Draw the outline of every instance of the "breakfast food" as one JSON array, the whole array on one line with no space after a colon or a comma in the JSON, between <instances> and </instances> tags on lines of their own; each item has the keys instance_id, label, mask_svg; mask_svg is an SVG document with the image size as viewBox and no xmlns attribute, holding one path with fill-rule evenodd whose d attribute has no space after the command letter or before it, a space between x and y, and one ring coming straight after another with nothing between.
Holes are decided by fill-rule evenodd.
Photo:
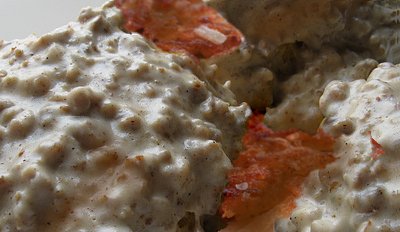
<instances>
[{"instance_id":1,"label":"breakfast food","mask_svg":"<svg viewBox=\"0 0 400 232\"><path fill-rule=\"evenodd\" d=\"M332 70L350 65L341 60L329 60L342 56L331 49L330 54L320 54L320 50L329 50L330 46L324 49L326 42L345 27L346 16L356 1L316 0L287 0L283 1L263 0L246 1L238 0L210 0L206 2L217 9L244 34L247 43L238 59L222 58L222 61L217 63L222 71L217 70L217 74L227 72L231 75L217 75L217 79L225 80L231 78L232 84L232 91L236 94L238 99L248 102L255 109L264 111L266 107L271 108L266 116L272 118L265 121L269 126L275 129L287 129L295 127L310 132L315 132L322 117L318 109L318 99L322 93L324 82L318 79L322 79L327 81L343 77L328 72L326 77L322 66L333 65ZM294 88L290 86L283 91L280 87L286 87L285 83L278 83L286 80L295 80L296 84ZM302 110L304 102L313 109ZM318 59L328 59L328 64L321 63ZM308 85L305 81L311 82L311 88L305 89ZM224 60L229 60L227 66ZM337 56L331 59L330 55ZM250 85L243 84L250 82ZM306 76L306 81L302 76Z\"/></svg>"},{"instance_id":2,"label":"breakfast food","mask_svg":"<svg viewBox=\"0 0 400 232\"><path fill-rule=\"evenodd\" d=\"M369 119L365 119L357 125L365 133L356 133L354 124L348 123L350 120L336 121L343 111L343 102L333 103L338 94L352 96L355 92L338 91L329 89L333 80L341 80L343 85L354 80L364 81L371 74L376 80L381 78L375 72L388 64L381 64L377 70L378 62L386 61L399 62L398 21L399 3L394 1L272 1L264 0L248 2L236 1L210 0L209 4L216 7L236 26L241 30L259 58L253 63L249 63L248 67L269 69L276 80L271 89L276 92L272 98L268 98L268 107L265 117L265 123L274 130L286 130L292 128L297 128L310 133L315 133L323 120L327 125L333 122L332 128L322 127L329 135L339 136L345 134L350 136L339 137L337 142L339 147L333 151L337 160L318 172L313 172L307 180L293 213L286 215L291 209L290 201L283 200L280 205L273 205L251 220L242 219L240 214L222 231L271 231L274 226L277 231L398 231L395 210L397 206L387 202L393 201L394 197L379 197L376 191L369 189L356 189L348 183L350 177L366 184L376 187L375 179L366 179L371 165L361 164L358 168L359 157L366 145L371 146L367 157L372 160L381 159L386 149L372 134L365 132ZM273 188L262 203L252 204L252 195L248 194L235 204L249 215L281 194L273 194L275 185L270 183L265 187L254 191L262 192L266 188ZM359 110L367 115L371 114L364 104L359 105L363 98L356 100L350 97L352 106L348 106L349 113ZM238 161L231 174L234 178L226 190L235 187L238 171L242 167ZM255 158L245 165L262 165L263 161L259 161ZM396 176L385 176L388 183L396 182ZM283 174L291 166L289 162L281 168ZM280 216L290 218L276 223L275 219ZM273 173L274 169L266 165L266 173ZM364 211L357 209L357 204L365 204ZM274 149L273 147L258 152L264 154ZM324 97L319 105L321 95L328 84ZM245 159L248 154L239 155L238 160ZM253 177L255 181L262 176L262 172ZM242 190L242 184L237 191L246 194L246 190ZM243 83L252 81L243 76ZM393 134L382 129L381 134ZM366 144L359 143L356 139L365 140ZM390 76L396 76L395 71L390 71ZM391 186L392 195L397 187ZM328 115L323 111L332 108ZM347 151L339 144L346 144ZM379 118L383 118L386 113L382 113ZM230 67L238 67L231 63ZM250 171L248 175L256 175ZM390 168L395 170L395 164Z\"/></svg>"},{"instance_id":3,"label":"breakfast food","mask_svg":"<svg viewBox=\"0 0 400 232\"><path fill-rule=\"evenodd\" d=\"M304 69L290 76L277 87L279 92L277 97L281 102L274 107L269 107L265 115L265 121L268 126L275 130L286 130L292 128L296 128L309 133L315 133L318 129L324 117L320 110L319 104L319 100L324 90L325 86L334 80L351 81L361 79L366 79L370 73L378 64L376 60L368 58L364 59L360 57L353 52L347 51L341 54L331 48L325 48L317 53L307 51L302 54L307 63L304 65Z\"/></svg>"},{"instance_id":4,"label":"breakfast food","mask_svg":"<svg viewBox=\"0 0 400 232\"><path fill-rule=\"evenodd\" d=\"M318 48L335 33L344 28L347 13L358 0L342 0L338 1L334 0L285 0L281 1L267 0L255 0L250 2L239 0L207 0L208 4L216 8L245 35L247 40L261 50L267 55L280 46L284 44L289 44L301 41L313 47Z\"/></svg>"},{"instance_id":5,"label":"breakfast food","mask_svg":"<svg viewBox=\"0 0 400 232\"><path fill-rule=\"evenodd\" d=\"M329 31L330 37L319 37L318 44L304 37L300 40L303 44L292 56L297 72L293 75L275 75L284 79L277 86L279 93L276 106L268 108L266 115L266 123L274 129L300 128L311 133L315 132L325 115L325 123L335 125L331 128L323 127L330 135L339 136L338 143L344 145L335 149L335 156L339 159L326 168L312 174L304 187L300 197L296 202L296 208L292 214L285 216L290 209L290 201L283 201L280 206L271 207L262 214L251 220L244 220L239 217L223 231L271 231L273 227L278 231L398 231L395 208L390 202L395 197L380 197L377 190L354 188L353 184L349 184L350 178L374 189L379 184L375 184L375 179L368 179L373 165L360 164L360 154L367 144L370 150L365 159L374 161L381 158L385 152L385 147L371 134L365 131L370 120L365 119L357 125L364 133L354 132L356 126L347 120L337 120L345 107L342 102L335 102L335 97L352 96L355 92L344 89L339 93L338 89L331 90L331 81L342 80L341 85L346 86L346 83L357 79L361 82L369 76L372 70L373 79L380 79L379 74L386 75L377 69L378 62L374 60L396 62L400 57L394 53L399 43L396 39L396 20L394 16L398 11L395 4L388 1L372 1L366 2L352 1L353 8L342 10L338 9L337 13L343 13L343 27L335 32ZM271 14L279 12L283 19L295 16L297 12L282 14L290 7L302 2L306 5L313 1L287 1L291 3L270 4L266 7L256 7L254 11L267 11ZM365 105L360 104L362 97L357 100L350 97L348 111L352 116L354 111L365 112L366 115L371 114ZM242 200L242 207L247 207L249 213L263 205L251 206L247 200ZM232 1L210 1L223 3L227 13L235 5ZM263 30L260 29L246 34L246 29L242 32L250 39ZM268 40L273 33L265 26L266 33L261 39ZM395 181L396 176L385 176L388 183ZM274 222L278 215L291 219ZM261 46L260 49L269 56L270 49ZM320 105L318 103L326 85L328 85ZM231 20L246 21L246 17L238 17ZM270 194L264 201L268 202L276 195ZM286 29L291 30L290 25L278 31L283 33ZM388 71L388 75L396 76L395 71ZM312 31L313 26L308 24L307 31ZM392 133L381 129L383 135ZM397 188L391 185L392 195ZM267 4L265 0L253 4ZM360 144L357 139L364 140L366 144ZM324 114L327 108L331 108L328 115ZM389 112L385 112L378 118L382 118ZM300 26L291 31L302 30ZM294 33L294 37L303 35ZM271 49L280 49L278 45ZM289 166L282 167L282 172ZM338 5L345 1L337 1ZM362 203L364 208L358 209ZM319 1L325 4L329 1ZM282 36L277 38L291 38ZM369 192L373 195L369 199ZM300 24L301 19L296 18ZM236 1L239 6L241 1ZM280 24L275 21L275 26ZM245 10L238 14L244 14ZM272 189L275 185L269 185Z\"/></svg>"},{"instance_id":6,"label":"breakfast food","mask_svg":"<svg viewBox=\"0 0 400 232\"><path fill-rule=\"evenodd\" d=\"M229 182L224 191L224 198L220 208L223 218L234 218L241 221L250 221L251 218L282 204L286 204L286 210L281 213L275 212L273 219L277 219L288 215L294 207L294 201L300 194L300 189L303 182L310 172L314 170L323 168L328 164L334 161L332 153L334 143L334 139L330 136L321 131L312 136L308 134L297 130L283 131L274 131L266 127L263 121L263 115L257 114L251 117L248 122L248 130L243 138L243 150L237 159L233 162L234 167L228 175ZM273 227L273 222L270 227L264 227L264 231L272 231ZM225 231L236 231L233 229L229 228Z\"/></svg>"},{"instance_id":7,"label":"breakfast food","mask_svg":"<svg viewBox=\"0 0 400 232\"><path fill-rule=\"evenodd\" d=\"M326 118L322 126L327 132L338 137L336 150L337 161L329 165L324 169L314 173L307 181L302 195L296 202L297 206L291 215L289 220L282 220L277 223L276 230L280 232L301 231L360 231L364 232L377 231L400 231L398 169L400 165L398 156L399 150L399 96L400 66L382 62L371 74L367 80L359 80L352 82L333 81L327 86L320 102L321 110Z\"/></svg>"},{"instance_id":8,"label":"breakfast food","mask_svg":"<svg viewBox=\"0 0 400 232\"><path fill-rule=\"evenodd\" d=\"M380 62L400 62L398 53L399 43L398 17L400 6L398 2L389 0L375 1L353 0L287 0L283 1L265 0L244 1L240 0L208 0L207 3L217 9L234 25L239 28L244 35L247 43L243 52L238 52L232 56L222 57L217 72L217 78L225 81L230 78L232 82L232 91L236 94L238 99L248 102L252 108L263 110L268 106L265 123L270 127L277 130L297 128L310 133L315 133L323 118L318 106L318 102L326 85L333 80L341 80L350 81L358 79L366 79L373 68Z\"/></svg>"},{"instance_id":9,"label":"breakfast food","mask_svg":"<svg viewBox=\"0 0 400 232\"><path fill-rule=\"evenodd\" d=\"M216 10L206 5L200 0L159 0L155 1L151 0L116 0L116 6L120 8L124 16L124 29L133 32L138 32L148 39L154 42L157 46L165 51L176 52L184 52L199 58L206 58L223 53L226 53L235 48L241 43L242 37L241 33L234 27L227 22Z\"/></svg>"},{"instance_id":10,"label":"breakfast food","mask_svg":"<svg viewBox=\"0 0 400 232\"><path fill-rule=\"evenodd\" d=\"M105 4L101 9L84 9L77 21L43 36L0 43L0 147L2 151L0 183L0 231L169 231L176 232L212 230L218 206L222 217L229 219L223 232L252 231L396 231L400 229L397 212L397 153L398 85L399 67L382 61L399 62L397 28L399 12L395 1L333 0L257 0L253 1L229 0L117 0ZM254 112L247 123L247 132L242 139L250 109L246 106L247 101L253 110L266 111L266 116ZM240 29L243 34L224 19L221 14ZM240 153L241 138L244 146Z\"/></svg>"},{"instance_id":11,"label":"breakfast food","mask_svg":"<svg viewBox=\"0 0 400 232\"><path fill-rule=\"evenodd\" d=\"M204 70L198 69L188 57L163 53L137 34L127 34L120 30L121 13L109 2L100 9L85 8L77 21L40 37L32 36L26 39L4 42L0 45L0 136L1 140L0 175L0 231L193 231L200 228L200 220L203 215L215 214L226 179L226 174L231 166L230 160L240 147L240 139L249 110L246 104L237 105L228 90L208 80Z\"/></svg>"}]
</instances>

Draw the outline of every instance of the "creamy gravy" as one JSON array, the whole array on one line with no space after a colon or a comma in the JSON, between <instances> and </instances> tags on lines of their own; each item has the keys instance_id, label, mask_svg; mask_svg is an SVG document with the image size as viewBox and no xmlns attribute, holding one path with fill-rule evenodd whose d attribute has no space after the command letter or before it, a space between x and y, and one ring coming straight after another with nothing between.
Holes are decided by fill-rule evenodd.
<instances>
[{"instance_id":1,"label":"creamy gravy","mask_svg":"<svg viewBox=\"0 0 400 232\"><path fill-rule=\"evenodd\" d=\"M338 160L323 170L315 172L311 175L304 188L303 195L297 201L297 207L292 214L289 220L283 220L277 223L276 231L289 232L300 231L304 232L308 231L329 232L338 231L349 232L356 231L360 232L387 231L391 232L400 231L399 209L400 205L399 197L400 185L399 171L400 163L398 155L400 143L399 122L400 118L399 105L399 95L400 67L387 63L383 63L373 70L368 80L359 80L351 82L333 81L327 87L320 101L320 106L325 118L322 127L328 132L338 137L336 152ZM371 138L376 140L382 147L385 154L374 156L375 150Z\"/></svg>"},{"instance_id":2,"label":"creamy gravy","mask_svg":"<svg viewBox=\"0 0 400 232\"><path fill-rule=\"evenodd\" d=\"M202 215L215 213L225 181L225 175L231 166L230 160L240 146L240 140L246 118L250 113L246 104L237 105L228 90L207 80L206 76L207 70L199 70L189 58L161 52L139 35L123 33L119 28L121 16L110 1L101 9L85 8L79 17L79 22L72 23L40 37L32 36L26 39L0 43L0 56L0 231L188 231L201 230L199 223Z\"/></svg>"},{"instance_id":3,"label":"creamy gravy","mask_svg":"<svg viewBox=\"0 0 400 232\"><path fill-rule=\"evenodd\" d=\"M375 1L353 0L286 0L282 1L270 0L245 1L239 0L207 0L208 4L216 8L232 23L242 31L246 39L246 43L235 53L219 58L216 62L218 67L214 78L222 82L230 80L232 88L238 99L248 102L253 108L260 110L267 108L266 124L275 129L284 129L297 128L311 133L315 132L323 118L318 105L318 101L326 85L333 80L342 80L351 81L357 79L366 79L373 68L380 62L400 62L399 45L400 32L398 15L400 11L400 3L389 0ZM365 72L358 72L361 68Z\"/></svg>"}]
</instances>

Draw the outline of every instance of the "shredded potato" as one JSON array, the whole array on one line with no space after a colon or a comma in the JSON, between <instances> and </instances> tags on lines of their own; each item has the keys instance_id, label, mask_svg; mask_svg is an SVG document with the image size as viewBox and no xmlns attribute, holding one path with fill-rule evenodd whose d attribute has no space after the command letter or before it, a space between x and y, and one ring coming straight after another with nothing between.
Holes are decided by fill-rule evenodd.
<instances>
[{"instance_id":1,"label":"shredded potato","mask_svg":"<svg viewBox=\"0 0 400 232\"><path fill-rule=\"evenodd\" d=\"M233 218L237 221L246 220L257 215L267 212L271 209L275 213L270 213L268 217L277 217L288 215L295 206L294 199L299 196L302 183L311 171L322 168L334 160L332 153L334 143L334 139L330 136L320 131L315 135L310 135L300 131L295 130L275 132L268 128L263 123L263 115L256 114L248 121L248 131L243 138L244 149L234 163L234 168L228 176L229 182L224 192L224 198L220 209L223 218L231 219ZM273 228L269 228L264 231L269 231Z\"/></svg>"},{"instance_id":2,"label":"shredded potato","mask_svg":"<svg viewBox=\"0 0 400 232\"><path fill-rule=\"evenodd\" d=\"M120 8L125 19L124 28L129 31L141 33L147 38L154 42L158 47L166 51L173 52L185 52L200 58L208 58L214 55L219 54L226 53L239 46L242 40L243 36L235 27L230 24L215 10L204 3L200 0L116 0L116 6Z\"/></svg>"}]
</instances>

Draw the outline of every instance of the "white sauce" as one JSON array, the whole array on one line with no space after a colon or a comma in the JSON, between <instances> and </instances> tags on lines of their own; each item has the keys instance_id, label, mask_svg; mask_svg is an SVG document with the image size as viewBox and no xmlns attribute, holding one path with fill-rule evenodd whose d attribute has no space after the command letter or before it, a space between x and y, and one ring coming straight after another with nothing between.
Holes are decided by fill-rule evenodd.
<instances>
[{"instance_id":1,"label":"white sauce","mask_svg":"<svg viewBox=\"0 0 400 232\"><path fill-rule=\"evenodd\" d=\"M238 28L240 29L249 41L266 54L270 53L280 45L300 41L304 42L310 46L317 48L335 33L341 30L345 27L345 22L346 12L351 9L352 3L358 0L255 0L251 1L235 0L208 0L208 4L222 11L225 17Z\"/></svg>"},{"instance_id":2,"label":"white sauce","mask_svg":"<svg viewBox=\"0 0 400 232\"><path fill-rule=\"evenodd\" d=\"M318 102L324 90L325 86L334 80L351 81L359 79L366 79L370 73L379 63L372 59L364 59L352 52L347 51L341 54L330 48L325 48L316 53L308 51L301 55L306 62L305 69L289 77L289 79L281 83L280 89L278 90L282 98L281 102L275 107L271 108L267 108L267 112L265 115L265 122L271 128L277 130L286 130L292 128L297 128L309 133L315 133L319 127L322 120L323 116L319 109Z\"/></svg>"},{"instance_id":3,"label":"white sauce","mask_svg":"<svg viewBox=\"0 0 400 232\"><path fill-rule=\"evenodd\" d=\"M350 82L333 81L327 87L320 101L320 106L325 118L323 127L327 132L338 136L336 153L338 160L323 170L314 173L309 179L305 186L303 194L297 201L297 207L288 221L282 221L277 224L276 231L296 231L307 232L311 231L326 232L341 231L345 232L400 231L400 219L399 215L400 201L400 177L399 172L400 162L399 155L400 135L399 131L400 115L399 107L400 97L400 65L395 66L388 63L382 63L371 74L367 81L361 80ZM370 139L370 135L384 148L384 154L376 159L372 158L373 148Z\"/></svg>"},{"instance_id":4,"label":"white sauce","mask_svg":"<svg viewBox=\"0 0 400 232\"><path fill-rule=\"evenodd\" d=\"M229 82L229 87L235 95L239 102L246 102L254 109L265 110L265 107L271 104L273 99L273 89L275 81L275 76L265 65L264 57L258 52L250 46L243 44L240 48L228 54L211 58L204 61L205 66L215 67L215 71L212 78L222 84Z\"/></svg>"},{"instance_id":5,"label":"white sauce","mask_svg":"<svg viewBox=\"0 0 400 232\"><path fill-rule=\"evenodd\" d=\"M208 0L207 3L221 11L227 19L240 29L255 52L241 56L234 54L226 59L229 65L225 64L223 58L218 64L217 74L232 71L232 86L246 86L240 90L232 89L239 95L239 99L249 100L250 106L263 106L244 94L244 90L248 92L254 87L255 95L264 98L267 105L266 122L268 126L278 130L296 128L311 133L315 132L323 121L322 127L328 132L339 137L335 152L339 159L325 169L311 174L303 190L303 195L297 200L297 207L289 218L276 223L276 232L343 232L400 231L400 161L399 157L400 141L400 66L395 66L385 63L376 68L379 62L400 62L400 29L399 25L400 2L395 0L366 1L362 0L259 0L252 1L234 0ZM261 77L258 86L252 77L251 73L264 67L271 70L275 81L265 82ZM371 157L372 148L369 132L374 139L384 147L385 154L376 160ZM279 75L274 64L283 67L290 67L293 62L296 70L288 76ZM286 45L301 44L301 50L294 56L284 50ZM264 58L252 59L257 52L263 54ZM241 231L253 231L244 226ZM236 57L247 57L241 60ZM262 92L260 86L265 86ZM249 83L252 87L243 83Z\"/></svg>"},{"instance_id":6,"label":"white sauce","mask_svg":"<svg viewBox=\"0 0 400 232\"><path fill-rule=\"evenodd\" d=\"M208 76L231 87L241 101L248 101L254 108L261 109L271 105L277 87L281 98L277 107L268 109L267 122L274 129L299 128L310 133L316 130L325 115L324 129L339 138L336 153L339 160L326 168L311 175L290 219L277 222L276 231L350 231L399 231L400 183L398 153L400 146L400 95L400 66L382 64L365 80L378 63L370 58L399 62L398 21L399 10L391 1L273 0L244 1L208 0L209 4L219 8L245 35L249 42L231 54L206 61L199 68L187 58L160 52L137 34L129 35L119 30L120 16L110 2L101 10L85 9L77 22L40 37L32 36L24 40L0 43L0 231L200 231L201 216L215 213L231 160L240 146L240 139L249 110L245 104L237 106L229 90L208 80ZM273 66L290 67L290 53L278 52L282 47L299 41L306 46L300 55L304 65L284 81L273 71ZM209 28L199 27L194 32L216 44L224 43L226 36ZM372 148L369 133L384 147L385 154L377 159L371 159ZM235 188L246 189L248 183L240 183ZM318 108L318 99L326 87ZM362 51L355 55L351 50Z\"/></svg>"},{"instance_id":7,"label":"white sauce","mask_svg":"<svg viewBox=\"0 0 400 232\"><path fill-rule=\"evenodd\" d=\"M0 231L190 231L199 230L199 219L202 215L215 213L225 181L225 175L231 166L230 161L240 145L240 139L249 110L245 104L236 107L227 90L208 81L201 70L197 69L188 58L162 53L137 34L126 34L118 28L121 21L120 15L110 2L97 11L87 7L77 21L41 37L33 37L0 44Z\"/></svg>"},{"instance_id":8,"label":"white sauce","mask_svg":"<svg viewBox=\"0 0 400 232\"><path fill-rule=\"evenodd\" d=\"M257 0L252 1L234 0L208 0L208 4L219 9L226 18L242 31L248 44L234 53L215 60L218 66L215 79L221 82L231 80L232 91L237 95L238 100L247 101L254 109L263 110L267 107L266 122L272 129L282 129L297 128L313 134L319 126L323 118L318 106L318 101L326 85L333 80L343 80L350 81L358 79L366 79L372 69L376 67L377 62L400 62L400 33L399 22L400 2L391 0L374 1L352 0ZM302 43L302 48L294 49L290 46ZM281 69L290 74L280 74Z\"/></svg>"}]
</instances>

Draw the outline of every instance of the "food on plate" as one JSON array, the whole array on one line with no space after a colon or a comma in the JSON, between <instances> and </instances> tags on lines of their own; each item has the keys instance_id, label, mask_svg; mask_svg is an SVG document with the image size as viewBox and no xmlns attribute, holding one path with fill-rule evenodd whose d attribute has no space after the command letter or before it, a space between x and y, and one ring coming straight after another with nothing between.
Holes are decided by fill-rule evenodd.
<instances>
[{"instance_id":1,"label":"food on plate","mask_svg":"<svg viewBox=\"0 0 400 232\"><path fill-rule=\"evenodd\" d=\"M398 158L400 66L385 62L400 63L399 22L400 3L392 0L281 0L114 0L97 9L85 8L77 21L40 37L32 36L22 40L0 41L0 231L170 231L174 232L211 231L231 232L264 231L290 232L299 231L400 231ZM219 227L218 208L226 228ZM251 111L247 104L256 112L248 121Z\"/></svg>"},{"instance_id":2,"label":"food on plate","mask_svg":"<svg viewBox=\"0 0 400 232\"><path fill-rule=\"evenodd\" d=\"M273 73L277 81L273 89L278 92L273 96L272 105L267 109L266 124L274 129L298 128L311 133L316 131L325 116L325 123L336 120L335 116L330 117L323 114L323 103L319 106L319 99L327 85L334 80L348 81L366 79L377 66L379 61L387 61L398 62L400 57L396 52L399 45L397 23L398 3L391 1L254 1L249 4L239 1L217 1L210 0L210 4L218 7L232 23L241 29L246 38L253 43L254 49L265 56L265 64ZM331 195L329 191L343 183L330 182L330 187L324 182L325 194L321 197L319 184L314 180L313 184L307 184L304 188L295 210L290 216L290 220L277 223L275 231L375 231L379 230L398 231L392 218L383 222L387 216L374 216L375 209L369 208L368 213L361 215L355 210L342 211L341 204L346 205L347 201L343 194ZM281 206L272 207L249 222L243 223L233 221L225 231L252 231L256 229L270 232L275 223L268 223L278 215L287 213L288 202L284 201ZM331 175L343 175L344 183L354 171L352 166L348 166L341 156L356 155L366 146L359 144L353 147L354 151L341 152L340 148L335 149L335 155L339 160L318 173L325 173L327 180ZM279 69L280 63L268 62L272 55L282 54L281 49L288 49L286 43L302 44L300 48L295 50L286 61L292 65L291 73L284 73ZM385 155L384 145L367 133L364 137L371 149L367 157L375 162ZM342 130L347 134L353 134L354 127L345 122L339 122L335 130ZM363 167L365 173L357 177L367 185L372 183L365 176L368 168ZM351 144L357 136L343 138L341 144ZM328 102L337 95L337 91L332 94L320 101ZM340 167L341 172L337 174L333 172L331 166ZM330 129L328 133L336 136L340 135L337 131ZM352 113L358 101L353 100L353 107L348 108ZM249 213L261 205L246 209ZM341 103L334 110L341 113ZM359 190L351 190L349 194L356 195ZM357 194L367 196L368 190ZM386 181L394 181L396 177L392 176ZM308 5L313 7L299 7L299 3L304 6ZM360 106L360 111L369 114L368 110L362 111ZM264 19L264 24L256 23ZM237 15L246 15L247 17L237 17ZM312 178L319 172L313 172ZM318 10L324 13L319 16ZM355 164L359 161L348 161ZM314 15L318 17L310 20ZM243 203L242 207L249 206Z\"/></svg>"},{"instance_id":3,"label":"food on plate","mask_svg":"<svg viewBox=\"0 0 400 232\"><path fill-rule=\"evenodd\" d=\"M331 49L330 40L335 35L344 30L348 15L356 1L313 0L309 1L299 0L282 1L260 0L250 2L238 0L227 1L223 0L208 0L208 4L217 8L226 18L243 32L246 43L234 56L228 55L219 59L216 63L218 66L215 79L224 81L231 80L232 90L239 100L248 102L252 108L264 111L267 106L270 110L267 115L272 118L265 120L271 128L278 129L288 129L296 127L311 133L315 133L322 117L318 109L318 101L324 87L330 80L343 78L332 71L341 68L351 69L350 65L362 60L362 57L352 60L341 60L337 58L331 65L336 66L331 68L332 72L318 69L330 64L321 63L319 59L331 59L329 55L321 54L320 50L330 50L332 54L337 53L336 49ZM299 98L302 102L307 102L312 109L306 112L304 107L299 107ZM283 90L286 86L285 81L291 79L296 81L295 88L289 83L289 87ZM308 87L307 79L311 82L309 90L303 90ZM314 69L314 72L306 72L307 69ZM286 118L281 123L279 118ZM345 56L341 54L337 54L336 57ZM320 78L327 81L319 81ZM243 84L250 82L250 85ZM296 78L291 78L294 74Z\"/></svg>"},{"instance_id":4,"label":"food on plate","mask_svg":"<svg viewBox=\"0 0 400 232\"><path fill-rule=\"evenodd\" d=\"M255 0L251 1L233 0L204 0L211 6L216 8L234 25L244 34L246 38L266 55L271 53L283 44L290 44L301 42L312 48L318 49L326 44L355 48L359 54L367 51L379 61L386 60L396 63L400 61L397 53L400 45L397 40L400 4L395 0L378 0L374 1L364 0L285 0L281 1L271 0Z\"/></svg>"},{"instance_id":5,"label":"food on plate","mask_svg":"<svg viewBox=\"0 0 400 232\"><path fill-rule=\"evenodd\" d=\"M228 52L238 46L242 40L242 35L236 28L231 25L214 9L208 6L200 0L116 0L116 6L121 9L125 19L124 28L129 31L140 33L153 42L160 48L166 51L175 52L186 52L200 58L208 58L212 56Z\"/></svg>"},{"instance_id":6,"label":"food on plate","mask_svg":"<svg viewBox=\"0 0 400 232\"><path fill-rule=\"evenodd\" d=\"M261 50L266 56L281 45L295 43L299 41L303 42L310 46L318 48L326 40L332 37L332 34L344 28L346 14L358 0L343 0L339 1L333 0L285 0L281 1L271 0L256 0L252 1L232 0L207 0L208 4L216 8L245 35L247 40Z\"/></svg>"},{"instance_id":7,"label":"food on plate","mask_svg":"<svg viewBox=\"0 0 400 232\"><path fill-rule=\"evenodd\" d=\"M320 99L326 86L328 92L332 81L339 80L345 83L357 80L361 83L371 75L380 80L379 74L375 74L379 61L400 62L398 37L400 32L398 28L399 3L395 1L274 1L263 0L250 2L239 1L209 0L209 4L218 8L226 18L241 30L250 48L257 55L253 67L249 61L248 67L270 70L275 80L265 88L276 92L268 100L268 108L265 117L265 123L274 130L282 130L297 128L310 133L315 133L320 127L321 122L328 125L338 119L333 112L342 113L342 103L338 103L329 116L324 113L324 107L331 104L330 100L343 95L352 93L333 91L329 97ZM363 132L353 136L355 127L347 121L338 122L334 129L323 128L328 133L337 137L339 145L334 151L335 157L339 159L320 171L312 172L296 203L296 208L292 214L285 216L291 209L291 202L287 200L282 201L281 205L271 206L261 214L248 221L233 219L223 231L271 231L274 226L277 231L398 231L395 208L388 197L378 197L376 205L383 201L385 206L375 209L374 203L369 204L377 195L377 191L343 187L345 190L337 194L331 194L336 188L349 183L348 178L357 179L365 185L375 186L376 180L367 179L369 167L361 165L357 168L358 158L347 158L360 156L367 144L370 148L365 158L377 163L386 154L384 146L371 134L365 131L369 119L365 116L358 126ZM279 194L270 194L254 206L246 201L239 201L237 208L244 209L250 215ZM352 114L357 107L360 114L369 115L373 113L366 109L366 105L358 105L362 98L355 100L350 97L352 106L347 107ZM340 144L355 144L351 150L343 151ZM385 182L397 182L395 175L386 176ZM366 204L364 212L354 209L356 204ZM328 178L337 175L344 180L335 182ZM233 180L227 187L232 190L238 183ZM361 197L348 203L348 195ZM291 218L275 223L277 216ZM357 136L366 140L366 144L357 143ZM234 162L234 169L240 169L240 162ZM391 185L392 195L399 188ZM264 183L266 187L274 189L274 185ZM254 83L244 77L242 82ZM231 62L229 67L239 67ZM363 169L356 175L355 169ZM395 76L397 72L391 71L390 75ZM219 69L225 69L224 65L220 65ZM383 118L386 114L382 113L379 118ZM394 164L391 169L398 170ZM384 174L378 178L384 179ZM381 132L389 134L393 132Z\"/></svg>"},{"instance_id":8,"label":"food on plate","mask_svg":"<svg viewBox=\"0 0 400 232\"><path fill-rule=\"evenodd\" d=\"M320 110L319 104L319 100L324 90L325 86L334 80L351 81L361 79L366 79L370 73L378 64L376 60L368 58L364 59L353 52L349 51L343 52L338 52L331 48L323 48L319 52L305 51L299 54L306 62L303 69L292 75L276 86L277 95L275 100L280 102L274 107L269 107L265 115L265 121L268 126L275 130L286 130L292 128L297 128L309 133L315 133L323 119L323 115Z\"/></svg>"},{"instance_id":9,"label":"food on plate","mask_svg":"<svg viewBox=\"0 0 400 232\"><path fill-rule=\"evenodd\" d=\"M222 58L218 65L216 78L226 81L231 78L232 91L236 94L238 99L248 102L254 109L263 110L267 107L266 122L273 129L283 130L295 127L310 133L315 133L323 118L318 105L318 101L326 85L333 80L344 80L348 81L367 78L371 70L380 62L400 62L400 57L398 53L400 46L399 40L398 17L400 6L399 2L388 0L377 1L347 0L340 1L332 0L287 0L283 1L265 0L246 1L238 0L208 0L208 4L214 7L244 34L247 45L242 47L245 52L238 52L232 56L237 58Z\"/></svg>"},{"instance_id":10,"label":"food on plate","mask_svg":"<svg viewBox=\"0 0 400 232\"><path fill-rule=\"evenodd\" d=\"M289 219L277 223L276 231L288 232L295 231L361 231L365 232L374 231L400 231L399 204L399 138L400 133L399 122L400 118L399 101L400 66L387 63L382 63L371 73L367 80L357 80L352 82L334 81L328 85L321 99L320 106L325 118L322 128L327 132L337 136L336 161L325 168L311 175L303 189L302 196L296 201L297 205Z\"/></svg>"},{"instance_id":11,"label":"food on plate","mask_svg":"<svg viewBox=\"0 0 400 232\"><path fill-rule=\"evenodd\" d=\"M264 125L262 114L255 114L248 120L248 130L243 138L243 150L238 157L233 163L234 167L228 174L228 184L224 191L224 195L220 210L223 218L235 218L236 221L249 221L249 218L256 216L275 207L284 201L293 206L287 208L286 214L294 207L294 199L298 197L300 193L300 188L304 180L310 172L316 169L324 168L326 164L335 160L332 154L334 139L330 136L320 131L313 136L297 130L275 132ZM274 214L275 219L288 215Z\"/></svg>"},{"instance_id":12,"label":"food on plate","mask_svg":"<svg viewBox=\"0 0 400 232\"><path fill-rule=\"evenodd\" d=\"M237 49L230 53L214 57L204 61L204 65L209 66L214 68L213 79L222 84L227 83L239 102L247 102L251 107L253 109L264 112L266 107L271 105L273 101L273 93L276 86L276 78L274 73L267 67L267 63L263 55L252 46L251 46L245 42Z\"/></svg>"},{"instance_id":13,"label":"food on plate","mask_svg":"<svg viewBox=\"0 0 400 232\"><path fill-rule=\"evenodd\" d=\"M162 52L137 34L128 34L120 30L121 13L109 2L100 9L85 8L77 21L40 37L32 36L22 40L3 42L0 47L0 136L1 140L0 173L0 231L191 231L200 230L200 220L205 215L215 213L226 181L226 173L231 167L231 160L239 149L246 118L250 112L246 104L237 105L229 90L208 80L205 70L198 68L190 58Z\"/></svg>"}]
</instances>

